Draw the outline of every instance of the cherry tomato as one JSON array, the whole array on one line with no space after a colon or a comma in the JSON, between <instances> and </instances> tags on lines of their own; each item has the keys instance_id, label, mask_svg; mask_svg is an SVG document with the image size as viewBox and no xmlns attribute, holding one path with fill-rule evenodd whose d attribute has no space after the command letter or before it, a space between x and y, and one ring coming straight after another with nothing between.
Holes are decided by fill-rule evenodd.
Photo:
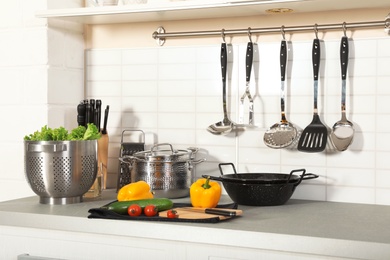
<instances>
[{"instance_id":1,"label":"cherry tomato","mask_svg":"<svg viewBox=\"0 0 390 260\"><path fill-rule=\"evenodd\" d=\"M168 210L167 213L167 217L170 218L177 218L180 216L178 215L176 210Z\"/></svg>"},{"instance_id":2,"label":"cherry tomato","mask_svg":"<svg viewBox=\"0 0 390 260\"><path fill-rule=\"evenodd\" d=\"M142 209L139 205L135 204L131 205L128 208L128 215L133 216L137 216L141 215L142 211Z\"/></svg>"},{"instance_id":3,"label":"cherry tomato","mask_svg":"<svg viewBox=\"0 0 390 260\"><path fill-rule=\"evenodd\" d=\"M158 213L158 210L156 206L154 205L147 205L144 209L144 214L149 217L154 216Z\"/></svg>"}]
</instances>

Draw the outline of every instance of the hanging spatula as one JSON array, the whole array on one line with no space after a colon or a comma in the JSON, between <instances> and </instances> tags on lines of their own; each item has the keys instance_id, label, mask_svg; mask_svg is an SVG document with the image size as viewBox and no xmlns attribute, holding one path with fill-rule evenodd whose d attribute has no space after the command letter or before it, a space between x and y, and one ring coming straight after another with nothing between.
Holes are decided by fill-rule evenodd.
<instances>
[{"instance_id":1,"label":"hanging spatula","mask_svg":"<svg viewBox=\"0 0 390 260\"><path fill-rule=\"evenodd\" d=\"M322 123L318 114L317 104L318 94L318 79L320 63L320 42L317 37L313 42L312 54L312 58L314 81L314 106L313 117L312 121L303 131L300 137L298 144L298 150L305 152L320 152L324 150L326 146L328 132L326 126Z\"/></svg>"}]
</instances>

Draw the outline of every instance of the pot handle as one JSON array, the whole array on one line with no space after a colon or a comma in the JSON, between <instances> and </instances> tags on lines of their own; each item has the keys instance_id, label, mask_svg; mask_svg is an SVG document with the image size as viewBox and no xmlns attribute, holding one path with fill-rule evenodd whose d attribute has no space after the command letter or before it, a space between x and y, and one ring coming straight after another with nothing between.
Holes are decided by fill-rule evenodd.
<instances>
[{"instance_id":1,"label":"pot handle","mask_svg":"<svg viewBox=\"0 0 390 260\"><path fill-rule=\"evenodd\" d=\"M194 166L207 160L204 158L201 159L197 160L192 160L188 161L188 170L192 170Z\"/></svg>"},{"instance_id":2,"label":"pot handle","mask_svg":"<svg viewBox=\"0 0 390 260\"><path fill-rule=\"evenodd\" d=\"M137 160L141 160L139 158L132 156L122 156L124 157L120 157L118 158L120 162L124 163L125 164L132 165L133 161Z\"/></svg>"},{"instance_id":3,"label":"pot handle","mask_svg":"<svg viewBox=\"0 0 390 260\"><path fill-rule=\"evenodd\" d=\"M234 174L237 174L237 172L233 163L221 163L218 165L221 175L223 175L223 171L221 166L228 165L229 165L233 168Z\"/></svg>"},{"instance_id":4,"label":"pot handle","mask_svg":"<svg viewBox=\"0 0 390 260\"><path fill-rule=\"evenodd\" d=\"M157 146L161 146L165 145L170 146L170 148L172 152L173 155L175 153L172 145L168 143L159 143L161 144L156 144L152 146L151 150L151 154L154 154L155 150L155 148L159 147Z\"/></svg>"},{"instance_id":5,"label":"pot handle","mask_svg":"<svg viewBox=\"0 0 390 260\"><path fill-rule=\"evenodd\" d=\"M209 178L210 180L221 181L222 183L223 179L220 177L219 177L208 175L202 175L203 178Z\"/></svg>"}]
</instances>

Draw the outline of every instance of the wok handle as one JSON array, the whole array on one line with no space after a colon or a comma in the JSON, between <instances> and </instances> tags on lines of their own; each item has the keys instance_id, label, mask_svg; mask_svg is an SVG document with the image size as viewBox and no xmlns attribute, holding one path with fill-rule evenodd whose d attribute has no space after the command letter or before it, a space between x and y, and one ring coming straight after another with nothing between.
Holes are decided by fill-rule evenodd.
<instances>
[{"instance_id":1,"label":"wok handle","mask_svg":"<svg viewBox=\"0 0 390 260\"><path fill-rule=\"evenodd\" d=\"M301 176L301 177L297 183L293 185L295 186L295 187L299 185L302 181L302 180L306 180L318 178L319 176L315 174L311 173L303 173Z\"/></svg>"},{"instance_id":2,"label":"wok handle","mask_svg":"<svg viewBox=\"0 0 390 260\"><path fill-rule=\"evenodd\" d=\"M202 177L207 179L208 178L211 180L219 181L223 181L221 177L219 177L208 175L202 175Z\"/></svg>"},{"instance_id":3,"label":"wok handle","mask_svg":"<svg viewBox=\"0 0 390 260\"><path fill-rule=\"evenodd\" d=\"M294 174L292 173L302 172L301 177L299 182L300 182L305 174L306 170L304 169L296 169L291 171L287 180L286 183L289 183L290 180L292 175Z\"/></svg>"},{"instance_id":4,"label":"wok handle","mask_svg":"<svg viewBox=\"0 0 390 260\"><path fill-rule=\"evenodd\" d=\"M307 180L314 179L319 177L320 176L312 173L307 173L303 176L302 180Z\"/></svg>"},{"instance_id":5,"label":"wok handle","mask_svg":"<svg viewBox=\"0 0 390 260\"><path fill-rule=\"evenodd\" d=\"M226 165L230 165L233 169L234 170L234 174L237 174L237 172L233 163L221 163L218 165L220 172L222 176L223 174L222 166Z\"/></svg>"}]
</instances>

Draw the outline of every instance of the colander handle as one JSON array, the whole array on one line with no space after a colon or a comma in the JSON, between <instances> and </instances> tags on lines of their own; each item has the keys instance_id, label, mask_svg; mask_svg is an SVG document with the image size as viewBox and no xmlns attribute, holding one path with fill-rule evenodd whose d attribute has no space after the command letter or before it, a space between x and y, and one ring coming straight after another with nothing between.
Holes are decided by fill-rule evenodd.
<instances>
[{"instance_id":1,"label":"colander handle","mask_svg":"<svg viewBox=\"0 0 390 260\"><path fill-rule=\"evenodd\" d=\"M65 144L28 144L27 147L27 151L30 152L44 152L49 153L58 152L62 152L67 151L67 145Z\"/></svg>"}]
</instances>

